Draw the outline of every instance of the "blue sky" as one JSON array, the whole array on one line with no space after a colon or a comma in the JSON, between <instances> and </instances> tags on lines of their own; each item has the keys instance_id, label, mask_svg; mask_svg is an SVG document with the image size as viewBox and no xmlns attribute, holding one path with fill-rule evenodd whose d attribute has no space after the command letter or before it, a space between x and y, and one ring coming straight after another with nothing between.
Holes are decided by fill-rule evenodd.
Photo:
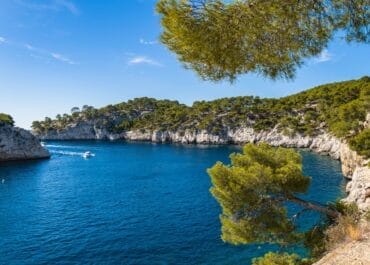
<instances>
[{"instance_id":1,"label":"blue sky","mask_svg":"<svg viewBox=\"0 0 370 265\"><path fill-rule=\"evenodd\" d=\"M92 105L98 107L127 100L136 97L146 96L160 98L176 99L189 105L196 100L245 95L257 95L263 97L279 97L294 93L323 83L357 78L370 74L370 48L365 45L353 44L349 45L339 38L334 39L320 57L307 61L303 67L298 70L296 78L292 81L270 81L255 75L247 75L240 78L235 84L203 82L191 70L186 70L176 61L176 57L157 41L161 31L159 16L154 13L156 0L112 0L108 1L92 0L0 0L0 112L10 113L15 119L17 126L28 128L33 120L42 119L46 116L53 117L59 113L68 113L72 106Z\"/></svg>"}]
</instances>

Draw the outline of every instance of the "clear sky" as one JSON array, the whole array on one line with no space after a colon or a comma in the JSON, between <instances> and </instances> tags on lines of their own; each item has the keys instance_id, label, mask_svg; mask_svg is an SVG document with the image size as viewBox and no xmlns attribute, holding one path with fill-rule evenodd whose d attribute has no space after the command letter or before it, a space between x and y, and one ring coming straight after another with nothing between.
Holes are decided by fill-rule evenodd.
<instances>
[{"instance_id":1,"label":"clear sky","mask_svg":"<svg viewBox=\"0 0 370 265\"><path fill-rule=\"evenodd\" d=\"M98 107L127 100L136 97L146 96L160 98L176 99L183 103L190 104L196 100L243 95L257 95L263 97L279 97L294 93L323 83L357 78L370 74L370 46L355 44L349 45L339 38L332 41L327 49L317 58L307 61L298 72L294 81L270 81L255 75L247 75L240 78L235 84L203 82L191 70L186 70L176 61L176 57L157 41L161 31L159 16L154 13L156 0L0 0L0 112L10 113L14 117L17 126L28 128L33 120L42 119L46 116L53 117L59 113L66 113L74 106L91 105Z\"/></svg>"}]
</instances>

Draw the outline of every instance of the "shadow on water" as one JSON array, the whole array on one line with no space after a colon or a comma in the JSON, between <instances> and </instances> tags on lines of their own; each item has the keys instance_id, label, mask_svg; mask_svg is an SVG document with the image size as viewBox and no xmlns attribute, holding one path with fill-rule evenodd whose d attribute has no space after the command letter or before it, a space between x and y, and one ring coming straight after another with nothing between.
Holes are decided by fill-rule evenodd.
<instances>
[{"instance_id":1,"label":"shadow on water","mask_svg":"<svg viewBox=\"0 0 370 265\"><path fill-rule=\"evenodd\" d=\"M26 160L8 161L0 162L0 178L7 174L11 175L13 171L14 172L22 170L36 170L41 167L47 166L48 162L49 164L49 159L47 158L45 159L38 159Z\"/></svg>"}]
</instances>

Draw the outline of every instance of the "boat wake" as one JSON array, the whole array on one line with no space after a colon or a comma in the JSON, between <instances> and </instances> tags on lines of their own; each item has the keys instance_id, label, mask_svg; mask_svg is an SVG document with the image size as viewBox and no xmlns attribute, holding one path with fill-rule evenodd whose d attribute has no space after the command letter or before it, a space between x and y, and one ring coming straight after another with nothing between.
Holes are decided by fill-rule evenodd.
<instances>
[{"instance_id":1,"label":"boat wake","mask_svg":"<svg viewBox=\"0 0 370 265\"><path fill-rule=\"evenodd\" d=\"M84 152L79 152L63 151L49 150L50 153L53 154L65 155L72 156L83 156L84 154Z\"/></svg>"},{"instance_id":2,"label":"boat wake","mask_svg":"<svg viewBox=\"0 0 370 265\"><path fill-rule=\"evenodd\" d=\"M67 149L65 148L76 149L80 149L85 147L83 146L71 146L61 145L45 144L44 146L48 148Z\"/></svg>"},{"instance_id":3,"label":"boat wake","mask_svg":"<svg viewBox=\"0 0 370 265\"><path fill-rule=\"evenodd\" d=\"M89 151L82 152L82 150L86 148L85 146L75 146L65 145L51 144L47 144L43 142L42 141L43 146L47 148L50 153L56 155L76 156L78 156L82 157L86 159L92 157L96 157L94 156L96 155ZM68 149L72 149L73 150L68 150Z\"/></svg>"}]
</instances>

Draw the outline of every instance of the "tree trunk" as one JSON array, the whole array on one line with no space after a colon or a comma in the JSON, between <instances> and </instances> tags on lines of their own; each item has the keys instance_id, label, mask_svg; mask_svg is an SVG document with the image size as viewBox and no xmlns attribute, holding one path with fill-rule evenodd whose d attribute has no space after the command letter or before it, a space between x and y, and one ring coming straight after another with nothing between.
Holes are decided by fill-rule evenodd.
<instances>
[{"instance_id":1,"label":"tree trunk","mask_svg":"<svg viewBox=\"0 0 370 265\"><path fill-rule=\"evenodd\" d=\"M339 217L339 212L329 209L326 207L321 206L301 199L291 195L290 195L286 198L290 201L298 204L308 209L314 210L325 214L332 219L335 219Z\"/></svg>"}]
</instances>

